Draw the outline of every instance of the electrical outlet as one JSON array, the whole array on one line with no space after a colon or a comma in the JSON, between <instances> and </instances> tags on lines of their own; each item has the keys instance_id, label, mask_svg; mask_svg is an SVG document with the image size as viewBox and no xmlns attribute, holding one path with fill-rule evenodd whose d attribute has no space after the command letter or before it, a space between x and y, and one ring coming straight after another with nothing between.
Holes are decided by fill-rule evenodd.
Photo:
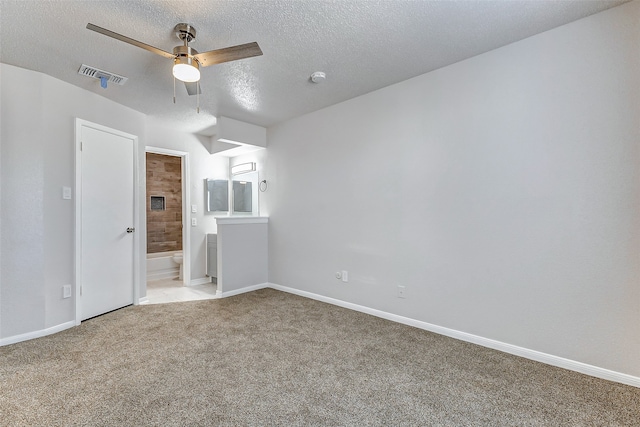
<instances>
[{"instance_id":1,"label":"electrical outlet","mask_svg":"<svg viewBox=\"0 0 640 427\"><path fill-rule=\"evenodd\" d=\"M69 284L63 286L63 298L70 298L71 296L71 285Z\"/></svg>"},{"instance_id":2,"label":"electrical outlet","mask_svg":"<svg viewBox=\"0 0 640 427\"><path fill-rule=\"evenodd\" d=\"M341 273L341 278L343 282L348 282L348 271L344 270Z\"/></svg>"},{"instance_id":3,"label":"electrical outlet","mask_svg":"<svg viewBox=\"0 0 640 427\"><path fill-rule=\"evenodd\" d=\"M197 226L197 220L196 218L192 218L191 221L191 225L193 226Z\"/></svg>"},{"instance_id":4,"label":"electrical outlet","mask_svg":"<svg viewBox=\"0 0 640 427\"><path fill-rule=\"evenodd\" d=\"M398 298L406 298L405 291L405 286L400 285L396 288L398 289L398 295L397 293Z\"/></svg>"}]
</instances>

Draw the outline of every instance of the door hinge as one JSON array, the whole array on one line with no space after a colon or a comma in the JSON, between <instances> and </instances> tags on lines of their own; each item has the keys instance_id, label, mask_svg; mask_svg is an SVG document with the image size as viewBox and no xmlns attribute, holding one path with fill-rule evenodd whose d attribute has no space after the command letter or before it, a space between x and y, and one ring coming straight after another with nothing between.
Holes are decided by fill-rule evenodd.
<instances>
[{"instance_id":1,"label":"door hinge","mask_svg":"<svg viewBox=\"0 0 640 427\"><path fill-rule=\"evenodd\" d=\"M83 287L84 286L80 285L80 296L82 296L83 292Z\"/></svg>"},{"instance_id":2,"label":"door hinge","mask_svg":"<svg viewBox=\"0 0 640 427\"><path fill-rule=\"evenodd\" d=\"M84 150L83 149L83 143L81 140L80 145L80 151Z\"/></svg>"}]
</instances>

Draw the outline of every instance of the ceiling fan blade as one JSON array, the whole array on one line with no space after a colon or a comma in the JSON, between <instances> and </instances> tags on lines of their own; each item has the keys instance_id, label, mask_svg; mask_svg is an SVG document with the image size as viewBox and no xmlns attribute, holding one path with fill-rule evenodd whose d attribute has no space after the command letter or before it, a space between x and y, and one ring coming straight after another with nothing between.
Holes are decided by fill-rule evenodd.
<instances>
[{"instance_id":1,"label":"ceiling fan blade","mask_svg":"<svg viewBox=\"0 0 640 427\"><path fill-rule=\"evenodd\" d=\"M163 56L170 59L174 59L176 56L173 54L152 46L133 39L114 32L95 25L90 23L88 23L86 27L88 29L102 34L124 42L144 49L156 54Z\"/></svg>"},{"instance_id":2,"label":"ceiling fan blade","mask_svg":"<svg viewBox=\"0 0 640 427\"><path fill-rule=\"evenodd\" d=\"M259 45L255 42L245 44L214 50L197 54L194 56L201 66L208 66L221 63L248 58L263 55Z\"/></svg>"},{"instance_id":3,"label":"ceiling fan blade","mask_svg":"<svg viewBox=\"0 0 640 427\"><path fill-rule=\"evenodd\" d=\"M183 82L185 83L185 87L188 93L188 95L192 96L197 94L199 89L199 94L203 94L202 93L201 85L197 82Z\"/></svg>"}]
</instances>

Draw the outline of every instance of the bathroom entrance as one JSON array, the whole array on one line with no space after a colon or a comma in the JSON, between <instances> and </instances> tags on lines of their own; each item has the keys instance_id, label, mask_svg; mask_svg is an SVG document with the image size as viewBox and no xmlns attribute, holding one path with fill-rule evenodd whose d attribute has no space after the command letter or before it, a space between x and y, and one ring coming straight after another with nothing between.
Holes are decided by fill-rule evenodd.
<instances>
[{"instance_id":1,"label":"bathroom entrance","mask_svg":"<svg viewBox=\"0 0 640 427\"><path fill-rule=\"evenodd\" d=\"M147 147L146 154L146 216L147 244L146 248L147 258L147 283L162 280L175 286L188 285L190 278L188 263L188 233L185 224L187 219L188 189L186 179L185 166L187 158L187 153Z\"/></svg>"}]
</instances>

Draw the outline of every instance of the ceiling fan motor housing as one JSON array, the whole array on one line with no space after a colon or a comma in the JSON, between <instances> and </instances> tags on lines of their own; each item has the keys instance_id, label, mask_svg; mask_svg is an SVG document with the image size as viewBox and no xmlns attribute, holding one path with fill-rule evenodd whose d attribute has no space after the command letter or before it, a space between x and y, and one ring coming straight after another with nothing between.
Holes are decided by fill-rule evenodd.
<instances>
[{"instance_id":1,"label":"ceiling fan motor housing","mask_svg":"<svg viewBox=\"0 0 640 427\"><path fill-rule=\"evenodd\" d=\"M193 56L198 54L198 51L190 47L186 46L176 46L173 50L173 54L176 55L176 60L175 58L174 63L179 63L188 64L193 66L199 69L199 63Z\"/></svg>"},{"instance_id":2,"label":"ceiling fan motor housing","mask_svg":"<svg viewBox=\"0 0 640 427\"><path fill-rule=\"evenodd\" d=\"M175 46L172 53L178 57L187 57L191 58L199 53L198 52L198 51L188 46Z\"/></svg>"},{"instance_id":3,"label":"ceiling fan motor housing","mask_svg":"<svg viewBox=\"0 0 640 427\"><path fill-rule=\"evenodd\" d=\"M188 43L195 39L196 31L194 27L189 24L183 23L179 23L174 28L175 34L179 39L184 41L184 45L174 47L173 53L176 57L173 64L187 64L199 69L199 63L193 56L198 54L198 51L188 46Z\"/></svg>"}]
</instances>

